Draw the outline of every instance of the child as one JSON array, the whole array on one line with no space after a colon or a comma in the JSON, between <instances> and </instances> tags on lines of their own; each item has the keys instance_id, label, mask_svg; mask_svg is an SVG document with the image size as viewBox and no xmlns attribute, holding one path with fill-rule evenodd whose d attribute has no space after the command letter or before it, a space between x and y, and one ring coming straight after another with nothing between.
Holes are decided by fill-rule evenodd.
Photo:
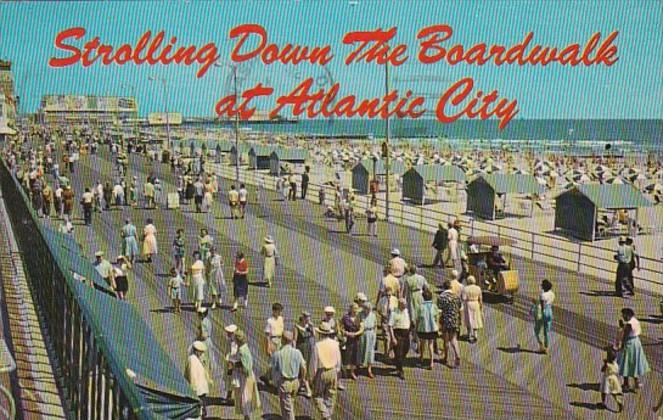
<instances>
[{"instance_id":1,"label":"child","mask_svg":"<svg viewBox=\"0 0 663 420\"><path fill-rule=\"evenodd\" d=\"M181 308L180 310L181 302L181 285L188 286L184 282L181 276L178 271L174 267L170 271L171 278L169 280L168 284L169 290L169 294L172 300L174 311L176 313L181 313Z\"/></svg>"},{"instance_id":2,"label":"child","mask_svg":"<svg viewBox=\"0 0 663 420\"><path fill-rule=\"evenodd\" d=\"M624 322L621 318L617 321L619 326L617 334L613 343L612 347L616 353L619 351L624 332Z\"/></svg>"},{"instance_id":3,"label":"child","mask_svg":"<svg viewBox=\"0 0 663 420\"><path fill-rule=\"evenodd\" d=\"M605 409L606 407L605 402L608 394L612 395L618 406L618 412L621 412L623 408L623 397L622 388L618 376L618 366L616 362L617 355L614 349L608 347L606 358L601 370L602 374L601 385L600 389L601 393L601 402L598 407Z\"/></svg>"}]
</instances>

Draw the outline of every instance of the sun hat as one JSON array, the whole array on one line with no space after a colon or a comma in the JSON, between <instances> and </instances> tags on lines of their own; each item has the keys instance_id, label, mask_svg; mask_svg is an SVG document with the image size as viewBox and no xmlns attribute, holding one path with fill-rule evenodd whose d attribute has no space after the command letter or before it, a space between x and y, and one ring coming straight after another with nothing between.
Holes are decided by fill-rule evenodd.
<instances>
[{"instance_id":1,"label":"sun hat","mask_svg":"<svg viewBox=\"0 0 663 420\"><path fill-rule=\"evenodd\" d=\"M200 341L194 341L193 345L193 349L197 351L204 352L208 351L207 350L207 346L204 342Z\"/></svg>"},{"instance_id":2,"label":"sun hat","mask_svg":"<svg viewBox=\"0 0 663 420\"><path fill-rule=\"evenodd\" d=\"M237 330L238 329L237 325L233 324L231 324L227 326L223 329L228 333L235 333Z\"/></svg>"},{"instance_id":3,"label":"sun hat","mask_svg":"<svg viewBox=\"0 0 663 420\"><path fill-rule=\"evenodd\" d=\"M324 308L324 312L327 313L335 313L335 308L332 306L327 306Z\"/></svg>"}]
</instances>

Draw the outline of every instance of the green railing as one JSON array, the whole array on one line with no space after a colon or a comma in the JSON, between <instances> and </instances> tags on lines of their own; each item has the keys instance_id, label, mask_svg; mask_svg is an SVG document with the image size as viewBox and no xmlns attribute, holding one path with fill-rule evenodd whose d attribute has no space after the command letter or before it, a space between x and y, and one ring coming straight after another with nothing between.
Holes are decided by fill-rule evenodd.
<instances>
[{"instance_id":1,"label":"green railing","mask_svg":"<svg viewBox=\"0 0 663 420\"><path fill-rule=\"evenodd\" d=\"M25 266L28 281L46 338L49 355L54 362L54 372L63 397L68 418L85 420L92 419L152 419L158 417L152 413L137 387L126 374L125 369L119 364L117 352L104 338L104 333L96 323L88 308L80 303L80 286L89 287L73 279L71 273L62 270L49 248L36 216L20 185L16 182L3 162L0 162L0 185L12 226Z\"/></svg>"}]
</instances>

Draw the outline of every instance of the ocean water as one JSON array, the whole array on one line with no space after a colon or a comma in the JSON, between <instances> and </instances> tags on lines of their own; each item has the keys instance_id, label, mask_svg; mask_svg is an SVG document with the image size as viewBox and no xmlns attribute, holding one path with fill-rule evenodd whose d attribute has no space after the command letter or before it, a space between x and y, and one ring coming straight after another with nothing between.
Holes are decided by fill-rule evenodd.
<instances>
[{"instance_id":1,"label":"ocean water","mask_svg":"<svg viewBox=\"0 0 663 420\"><path fill-rule=\"evenodd\" d=\"M391 138L414 139L430 138L438 141L453 140L469 140L487 143L493 142L504 143L543 143L539 146L560 144L597 147L604 147L610 143L610 148L629 146L637 149L652 150L663 150L663 119L653 120L514 120L503 130L499 130L495 120L461 120L451 124L443 124L431 119L409 120L395 119L390 121ZM384 138L385 122L381 120L362 120L346 119L344 120L304 120L274 124L254 123L242 125L243 129L274 133L311 134L330 136L357 136L377 139ZM232 127L232 123L225 123L221 126Z\"/></svg>"}]
</instances>

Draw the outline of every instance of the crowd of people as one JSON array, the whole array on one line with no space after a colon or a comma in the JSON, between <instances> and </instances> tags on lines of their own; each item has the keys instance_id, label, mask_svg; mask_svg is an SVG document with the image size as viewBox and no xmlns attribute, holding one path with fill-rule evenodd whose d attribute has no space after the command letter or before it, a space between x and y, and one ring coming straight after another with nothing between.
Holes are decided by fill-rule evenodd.
<instances>
[{"instance_id":1,"label":"crowd of people","mask_svg":"<svg viewBox=\"0 0 663 420\"><path fill-rule=\"evenodd\" d=\"M224 326L224 337L213 335L209 311L221 307L224 300L232 301L231 311L248 308L250 265L241 250L234 255L232 275L232 297L224 276L224 257L207 229L201 229L195 246L188 245L183 228L174 229L172 240L172 263L166 285L174 313L181 313L182 306L190 304L198 314L197 337L188 350L185 375L195 393L206 403L215 385L211 379L216 369L221 370L226 402L236 405L236 413L250 419L262 410L258 382L278 392L283 418L295 419L294 398L312 398L323 419L334 416L337 394L346 380L356 380L361 374L373 379L376 357L393 366L393 374L402 380L406 379L407 358L415 354L419 368L433 370L436 358L451 368L457 368L463 363L459 340L463 335L470 344L480 340L485 318L482 284L467 270L467 254L473 252L471 243L464 249L461 239L461 224L455 222L439 227L432 244L435 254L432 265L452 268L451 275L437 292L435 283L422 275L415 264L406 262L398 249L394 248L381 276L379 289L373 304L365 293L358 293L339 317L333 306L320 306L322 315L317 322L309 310L302 311L297 320L284 320L282 303L274 303L264 331L265 351L256 354L269 359L270 370L257 378L255 371L254 351L249 346L246 333L233 324ZM71 233L75 196L72 184L53 162L57 145L46 140L44 148L7 148L4 158L24 186L39 216L62 218L65 232ZM624 392L639 389L641 377L651 370L639 337L642 331L633 309L623 308L620 336L606 353L601 382L602 405L610 394L622 410ZM151 174L140 189L137 176L129 178L124 153L114 144L110 148L119 177L113 182L97 182L82 193L80 201L84 223L91 226L94 214L119 206L138 206L141 191L146 209L167 206L161 182ZM120 228L120 251L112 264L102 250L95 253L94 267L120 299L127 299L133 266L137 263L151 263L159 253L157 237L171 234L159 230L151 218L146 219L141 235L129 217ZM210 212L221 189L216 177L190 165L185 174L176 174L179 205L193 205L196 212ZM540 292L530 310L535 338L541 354L552 352L553 305L556 299L551 281L543 279ZM638 266L637 254L629 238L622 238L615 258L618 263L616 287L620 297L623 289L634 295L633 272ZM269 288L276 282L280 255L273 237L267 234L260 245L262 260L262 280ZM237 190L234 184L227 193L231 219L245 218L249 193L243 183ZM353 194L344 195L337 188L333 213L344 220L349 234L354 224ZM493 279L507 266L496 245L483 263ZM78 146L73 140L62 147L67 175L73 176ZM377 204L371 203L367 211L369 234L376 236ZM293 179L288 179L291 200L297 197ZM223 360L214 357L217 346ZM302 182L301 197L305 198L306 188ZM94 153L97 146L90 145L89 152Z\"/></svg>"}]
</instances>

